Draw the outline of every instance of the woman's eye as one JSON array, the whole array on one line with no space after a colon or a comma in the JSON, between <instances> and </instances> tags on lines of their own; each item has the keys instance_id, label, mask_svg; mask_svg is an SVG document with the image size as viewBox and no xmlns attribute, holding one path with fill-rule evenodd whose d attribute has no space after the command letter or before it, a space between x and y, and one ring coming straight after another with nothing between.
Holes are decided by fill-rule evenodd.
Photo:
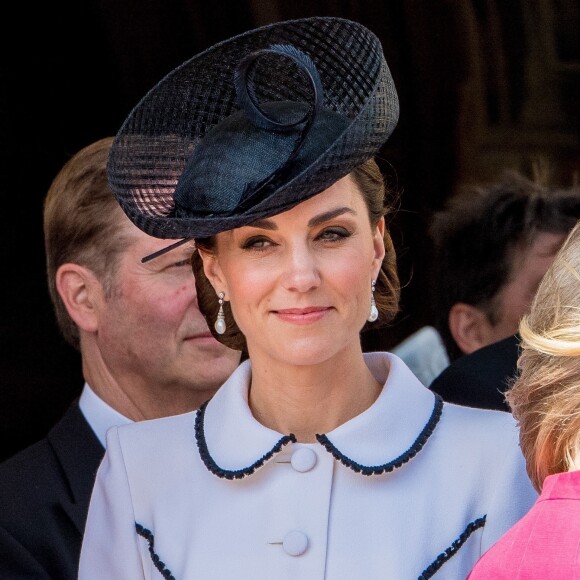
<instances>
[{"instance_id":1,"label":"woman's eye","mask_svg":"<svg viewBox=\"0 0 580 580\"><path fill-rule=\"evenodd\" d=\"M262 250L272 245L272 242L266 238L262 237L252 237L245 241L242 246L242 249L255 250Z\"/></svg>"},{"instance_id":2,"label":"woman's eye","mask_svg":"<svg viewBox=\"0 0 580 580\"><path fill-rule=\"evenodd\" d=\"M172 266L169 267L174 267L178 268L182 267L187 266L189 267L191 263L190 260L191 259L183 259L185 260L181 260L170 265Z\"/></svg>"},{"instance_id":3,"label":"woman's eye","mask_svg":"<svg viewBox=\"0 0 580 580\"><path fill-rule=\"evenodd\" d=\"M336 227L328 228L322 231L317 237L323 241L337 241L345 238L350 236L350 232L344 228Z\"/></svg>"}]
</instances>

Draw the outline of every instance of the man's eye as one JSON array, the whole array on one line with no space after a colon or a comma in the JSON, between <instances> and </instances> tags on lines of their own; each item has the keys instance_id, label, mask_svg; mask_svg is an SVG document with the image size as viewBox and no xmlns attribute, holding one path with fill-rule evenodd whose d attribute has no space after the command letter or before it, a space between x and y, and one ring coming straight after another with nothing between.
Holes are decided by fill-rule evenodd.
<instances>
[{"instance_id":1,"label":"man's eye","mask_svg":"<svg viewBox=\"0 0 580 580\"><path fill-rule=\"evenodd\" d=\"M190 261L189 259L186 259L179 261L172 264L171 267L179 267L190 266Z\"/></svg>"}]
</instances>

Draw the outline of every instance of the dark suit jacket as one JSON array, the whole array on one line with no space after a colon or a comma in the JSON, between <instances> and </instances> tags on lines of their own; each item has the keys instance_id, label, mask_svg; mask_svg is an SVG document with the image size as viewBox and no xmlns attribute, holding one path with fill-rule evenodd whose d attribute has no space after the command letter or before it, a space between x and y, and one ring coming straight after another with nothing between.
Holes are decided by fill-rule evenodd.
<instances>
[{"instance_id":1,"label":"dark suit jacket","mask_svg":"<svg viewBox=\"0 0 580 580\"><path fill-rule=\"evenodd\" d=\"M76 400L62 418L51 430L45 438L0 464L0 578L8 580L29 579L76 580L81 545L91 492L98 467L104 454L104 450L80 411Z\"/></svg>"},{"instance_id":2,"label":"dark suit jacket","mask_svg":"<svg viewBox=\"0 0 580 580\"><path fill-rule=\"evenodd\" d=\"M439 394L445 401L471 407L509 411L509 407L503 398L510 379L516 376L517 370L517 361L519 354L519 335L514 335L500 341L477 350L454 361L431 383L430 389Z\"/></svg>"}]
</instances>

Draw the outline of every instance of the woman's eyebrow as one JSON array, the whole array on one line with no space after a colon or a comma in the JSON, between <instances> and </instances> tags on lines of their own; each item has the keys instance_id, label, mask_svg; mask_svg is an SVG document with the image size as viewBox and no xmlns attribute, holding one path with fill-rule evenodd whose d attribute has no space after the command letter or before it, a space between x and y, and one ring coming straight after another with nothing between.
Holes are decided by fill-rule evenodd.
<instances>
[{"instance_id":1,"label":"woman's eyebrow","mask_svg":"<svg viewBox=\"0 0 580 580\"><path fill-rule=\"evenodd\" d=\"M314 217L309 220L308 225L310 227L319 225L325 222L335 218L345 213L349 213L355 215L357 214L352 208L344 206L346 207L340 207L323 213L319 215Z\"/></svg>"},{"instance_id":2,"label":"woman's eyebrow","mask_svg":"<svg viewBox=\"0 0 580 580\"><path fill-rule=\"evenodd\" d=\"M309 220L308 225L310 227L319 225L336 217L345 213L349 213L354 215L357 213L351 208L346 206L330 210L314 217ZM248 227L270 230L277 230L278 228L277 224L272 220L268 219L261 219L248 224Z\"/></svg>"},{"instance_id":3,"label":"woman's eyebrow","mask_svg":"<svg viewBox=\"0 0 580 580\"><path fill-rule=\"evenodd\" d=\"M277 230L278 228L277 224L273 220L267 219L261 219L250 223L246 225L249 227L270 230Z\"/></svg>"}]
</instances>

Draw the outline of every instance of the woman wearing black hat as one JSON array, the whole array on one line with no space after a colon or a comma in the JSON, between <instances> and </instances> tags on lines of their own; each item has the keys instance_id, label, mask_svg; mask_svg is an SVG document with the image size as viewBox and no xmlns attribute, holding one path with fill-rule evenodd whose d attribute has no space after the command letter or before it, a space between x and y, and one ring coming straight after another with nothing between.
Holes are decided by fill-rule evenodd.
<instances>
[{"instance_id":1,"label":"woman wearing black hat","mask_svg":"<svg viewBox=\"0 0 580 580\"><path fill-rule=\"evenodd\" d=\"M359 335L364 326L388 323L396 313L399 292L394 251L385 227L384 184L373 158L393 130L398 117L397 95L377 37L357 23L335 18L312 18L270 25L223 42L183 64L151 90L129 116L118 135L109 160L110 182L122 207L138 227L159 238L195 238L198 250L192 259L200 306L219 340L247 353L249 358L198 412L111 430L91 503L81 558L80 578L342 579L365 578L464 578L478 557L531 506L536 496L525 472L514 422L508 414L446 405L418 381L400 359L388 353L362 354Z\"/></svg>"}]
</instances>

